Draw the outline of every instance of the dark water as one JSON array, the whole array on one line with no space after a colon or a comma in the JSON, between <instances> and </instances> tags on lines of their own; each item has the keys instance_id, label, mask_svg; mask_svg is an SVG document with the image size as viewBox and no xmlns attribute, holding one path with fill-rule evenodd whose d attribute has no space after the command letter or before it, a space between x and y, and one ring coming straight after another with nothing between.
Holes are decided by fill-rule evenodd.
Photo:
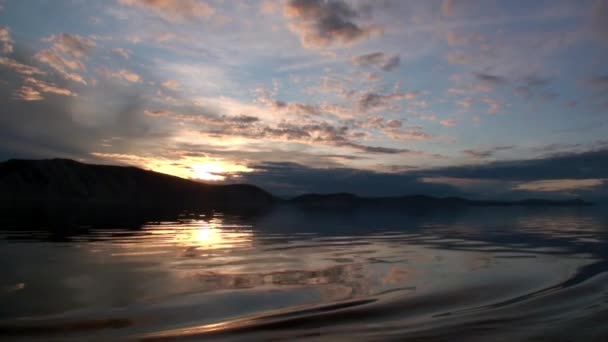
<instances>
[{"instance_id":1,"label":"dark water","mask_svg":"<svg viewBox=\"0 0 608 342\"><path fill-rule=\"evenodd\" d=\"M589 208L480 208L461 211L384 212L374 211L301 211L287 208L252 216L224 215L220 213L186 216L168 222L151 222L130 230L106 227L63 238L41 231L15 231L6 225L0 232L0 340L217 340L238 341L291 340L534 341L608 341L608 207Z\"/></svg>"}]
</instances>

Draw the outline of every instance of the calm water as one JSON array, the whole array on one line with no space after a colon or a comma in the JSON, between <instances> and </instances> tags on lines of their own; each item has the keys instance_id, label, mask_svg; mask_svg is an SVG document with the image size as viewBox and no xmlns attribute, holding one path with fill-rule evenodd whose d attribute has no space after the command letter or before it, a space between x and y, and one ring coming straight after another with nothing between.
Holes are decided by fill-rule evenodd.
<instances>
[{"instance_id":1,"label":"calm water","mask_svg":"<svg viewBox=\"0 0 608 342\"><path fill-rule=\"evenodd\" d=\"M42 231L16 231L4 226L0 232L0 340L153 340L157 339L214 340L302 340L531 341L608 341L608 215L603 207L587 208L481 208L455 212L378 212L354 211L330 212L283 209L248 217L221 214L189 215L165 222L150 222L132 229L109 227L61 238Z\"/></svg>"}]
</instances>

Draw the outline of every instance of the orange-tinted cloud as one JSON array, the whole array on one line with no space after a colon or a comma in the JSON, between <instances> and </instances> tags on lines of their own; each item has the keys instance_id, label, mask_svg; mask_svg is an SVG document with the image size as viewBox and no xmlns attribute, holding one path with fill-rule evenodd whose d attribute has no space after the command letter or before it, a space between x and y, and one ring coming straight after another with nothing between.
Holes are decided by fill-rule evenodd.
<instances>
[{"instance_id":1,"label":"orange-tinted cloud","mask_svg":"<svg viewBox=\"0 0 608 342\"><path fill-rule=\"evenodd\" d=\"M35 67L21 63L9 58L4 57L0 57L0 65L7 67L11 69L15 72L19 74L28 76L39 75L44 75L45 72Z\"/></svg>"},{"instance_id":2,"label":"orange-tinted cloud","mask_svg":"<svg viewBox=\"0 0 608 342\"><path fill-rule=\"evenodd\" d=\"M14 98L19 100L26 101L38 101L43 99L43 98L40 92L33 88L28 86L22 86L22 87L14 92Z\"/></svg>"},{"instance_id":3,"label":"orange-tinted cloud","mask_svg":"<svg viewBox=\"0 0 608 342\"><path fill-rule=\"evenodd\" d=\"M75 58L81 58L89 54L94 47L96 46L95 42L87 38L78 35L63 33L57 35L53 35L44 39L43 41L51 42L53 50L69 55Z\"/></svg>"},{"instance_id":4,"label":"orange-tinted cloud","mask_svg":"<svg viewBox=\"0 0 608 342\"><path fill-rule=\"evenodd\" d=\"M14 52L13 51L13 41L10 34L8 27L0 27L0 51L1 51L6 54Z\"/></svg>"},{"instance_id":5,"label":"orange-tinted cloud","mask_svg":"<svg viewBox=\"0 0 608 342\"><path fill-rule=\"evenodd\" d=\"M192 20L211 17L214 13L214 9L206 3L193 0L118 0L122 5L133 6L146 9L167 20L171 21Z\"/></svg>"},{"instance_id":6,"label":"orange-tinted cloud","mask_svg":"<svg viewBox=\"0 0 608 342\"><path fill-rule=\"evenodd\" d=\"M45 82L32 77L28 77L25 79L25 83L43 93L50 93L59 95L70 96L77 96L71 90L57 86L56 84L50 83Z\"/></svg>"},{"instance_id":7,"label":"orange-tinted cloud","mask_svg":"<svg viewBox=\"0 0 608 342\"><path fill-rule=\"evenodd\" d=\"M551 180L543 180L527 182L517 185L513 190L521 190L543 192L555 192L586 189L597 187L603 185L606 179L553 179Z\"/></svg>"},{"instance_id":8,"label":"orange-tinted cloud","mask_svg":"<svg viewBox=\"0 0 608 342\"><path fill-rule=\"evenodd\" d=\"M76 72L87 70L81 59L89 55L92 50L96 45L95 42L87 38L77 35L62 33L57 35L53 35L42 40L52 43L51 48L39 52L33 57L37 60L48 65L63 77L69 80L86 85L87 83L81 75Z\"/></svg>"},{"instance_id":9,"label":"orange-tinted cloud","mask_svg":"<svg viewBox=\"0 0 608 342\"><path fill-rule=\"evenodd\" d=\"M113 71L107 68L103 67L97 69L97 72L107 78L115 78L125 80L132 83L136 83L140 81L141 77L137 74L129 70L123 69L117 71Z\"/></svg>"},{"instance_id":10,"label":"orange-tinted cloud","mask_svg":"<svg viewBox=\"0 0 608 342\"><path fill-rule=\"evenodd\" d=\"M162 83L162 86L166 88L171 90L175 90L179 88L181 84L180 83L179 81L170 79L172 80L167 80Z\"/></svg>"}]
</instances>

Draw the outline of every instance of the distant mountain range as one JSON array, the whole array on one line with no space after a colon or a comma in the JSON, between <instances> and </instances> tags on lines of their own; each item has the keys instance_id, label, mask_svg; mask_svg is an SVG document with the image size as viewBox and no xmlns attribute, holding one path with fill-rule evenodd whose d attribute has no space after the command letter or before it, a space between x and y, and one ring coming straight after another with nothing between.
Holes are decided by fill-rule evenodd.
<instances>
[{"instance_id":1,"label":"distant mountain range","mask_svg":"<svg viewBox=\"0 0 608 342\"><path fill-rule=\"evenodd\" d=\"M514 201L473 200L457 197L447 197L441 198L423 195L413 195L390 197L362 197L348 193L339 193L335 194L306 194L295 198L289 201L300 206L317 207L373 206L392 207L444 207L467 206L565 206L590 205L591 203L579 199L565 200L529 199Z\"/></svg>"},{"instance_id":2,"label":"distant mountain range","mask_svg":"<svg viewBox=\"0 0 608 342\"><path fill-rule=\"evenodd\" d=\"M256 186L243 184L225 185L212 185L133 167L86 164L66 159L51 159L49 160L11 160L0 163L0 201L3 210L19 210L25 207L54 205L59 206L72 205L76 208L83 206L105 206L135 208L216 209L238 209L265 208L276 204L326 208L364 206L410 207L427 206L431 207L478 206L561 206L588 205L589 203L579 199L562 201L553 200L533 199L518 201L482 201L453 197L441 198L419 195L368 198L347 193L331 194L307 194L288 200L282 200Z\"/></svg>"}]
</instances>

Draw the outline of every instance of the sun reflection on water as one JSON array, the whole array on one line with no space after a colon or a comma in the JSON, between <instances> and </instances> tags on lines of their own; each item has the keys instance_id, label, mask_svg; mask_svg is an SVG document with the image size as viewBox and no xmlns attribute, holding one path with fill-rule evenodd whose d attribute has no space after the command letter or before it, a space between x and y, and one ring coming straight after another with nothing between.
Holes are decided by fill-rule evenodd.
<instances>
[{"instance_id":1,"label":"sun reflection on water","mask_svg":"<svg viewBox=\"0 0 608 342\"><path fill-rule=\"evenodd\" d=\"M200 220L196 220L186 224L182 223L177 228L173 235L173 241L183 246L192 247L199 249L208 249L231 248L244 247L251 246L253 239L253 233L249 226L233 225L226 225L221 218L214 218L208 221Z\"/></svg>"}]
</instances>

